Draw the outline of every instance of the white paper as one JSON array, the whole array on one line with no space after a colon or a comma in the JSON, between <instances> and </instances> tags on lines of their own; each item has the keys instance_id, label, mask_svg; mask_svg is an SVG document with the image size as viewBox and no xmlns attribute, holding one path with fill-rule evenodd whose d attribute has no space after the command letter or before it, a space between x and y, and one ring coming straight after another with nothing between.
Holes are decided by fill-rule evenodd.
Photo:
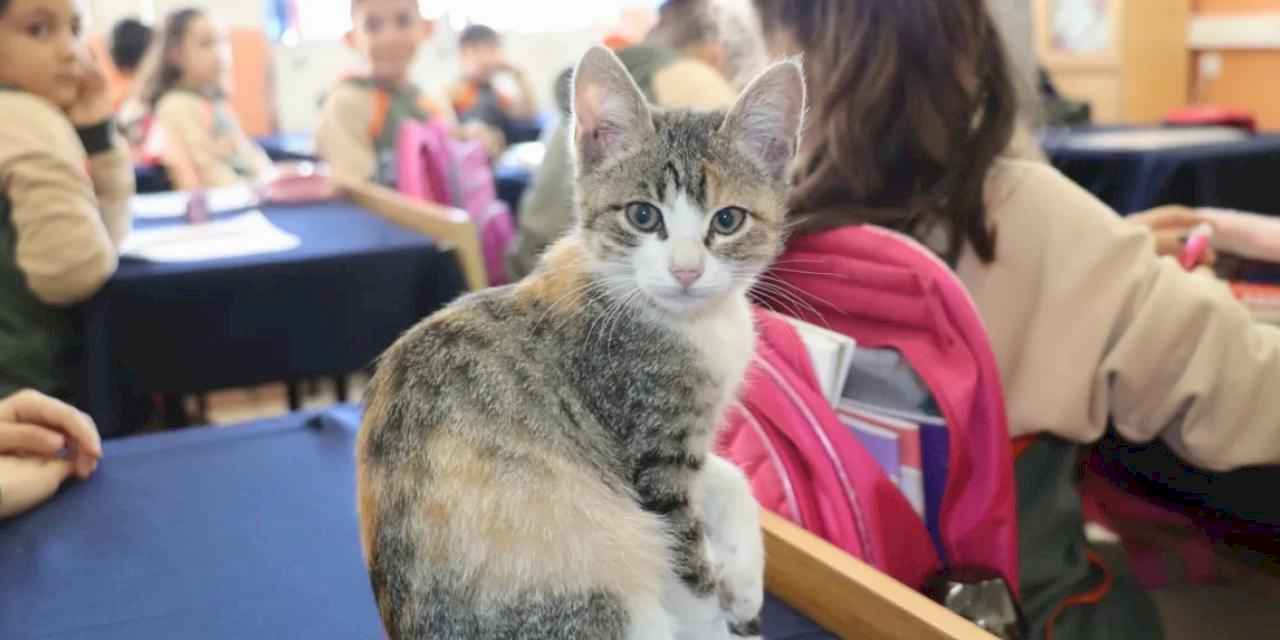
<instances>
[{"instance_id":1,"label":"white paper","mask_svg":"<svg viewBox=\"0 0 1280 640\"><path fill-rule=\"evenodd\" d=\"M156 262L189 262L213 260L286 251L300 246L301 242L299 238L276 227L259 211L255 210L223 220L201 224L185 224L133 231L126 239L121 251L124 256Z\"/></svg>"},{"instance_id":2,"label":"white paper","mask_svg":"<svg viewBox=\"0 0 1280 640\"><path fill-rule=\"evenodd\" d=\"M1225 127L1205 127L1183 128L1169 128L1105 131L1086 133L1073 133L1065 138L1063 146L1076 149L1099 150L1154 150L1201 145L1229 143L1246 139L1249 134L1238 129Z\"/></svg>"},{"instance_id":3,"label":"white paper","mask_svg":"<svg viewBox=\"0 0 1280 640\"><path fill-rule=\"evenodd\" d=\"M191 196L190 192L172 191L137 195L132 198L130 204L131 211L134 216L141 219L157 219L182 217L186 215ZM238 185L205 191L210 214L233 212L259 206L260 201L254 190L247 185Z\"/></svg>"},{"instance_id":4,"label":"white paper","mask_svg":"<svg viewBox=\"0 0 1280 640\"><path fill-rule=\"evenodd\" d=\"M134 217L144 219L150 219L180 217L185 215L190 196L184 192L160 192L161 193L138 194L131 199L130 208Z\"/></svg>"}]
</instances>

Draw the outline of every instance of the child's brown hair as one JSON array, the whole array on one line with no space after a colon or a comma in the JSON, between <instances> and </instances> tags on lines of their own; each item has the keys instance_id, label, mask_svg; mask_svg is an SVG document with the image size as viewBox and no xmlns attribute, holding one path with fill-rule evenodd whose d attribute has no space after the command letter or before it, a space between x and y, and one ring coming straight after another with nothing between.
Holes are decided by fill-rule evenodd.
<instances>
[{"instance_id":1,"label":"child's brown hair","mask_svg":"<svg viewBox=\"0 0 1280 640\"><path fill-rule=\"evenodd\" d=\"M182 78L183 70L171 61L172 54L184 41L194 20L206 15L202 9L188 8L169 13L161 28L142 68L139 81L141 102L153 109L163 96L175 87Z\"/></svg>"},{"instance_id":2,"label":"child's brown hair","mask_svg":"<svg viewBox=\"0 0 1280 640\"><path fill-rule=\"evenodd\" d=\"M934 230L945 231L944 256L954 263L967 243L985 263L995 259L995 233L985 222L984 177L1012 138L1017 104L1002 40L983 0L754 0L767 36L776 42L779 37L803 51L811 99L805 148L798 163L790 203L801 232L863 222L894 228L922 239Z\"/></svg>"}]
</instances>

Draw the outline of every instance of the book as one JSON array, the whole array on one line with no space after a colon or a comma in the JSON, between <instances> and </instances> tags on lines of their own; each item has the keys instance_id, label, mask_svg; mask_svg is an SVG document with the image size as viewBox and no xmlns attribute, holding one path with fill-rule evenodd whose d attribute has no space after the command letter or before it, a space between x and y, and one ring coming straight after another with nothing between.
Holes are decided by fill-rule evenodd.
<instances>
[{"instance_id":1,"label":"book","mask_svg":"<svg viewBox=\"0 0 1280 640\"><path fill-rule=\"evenodd\" d=\"M857 342L848 336L790 317L781 316L795 328L804 343L820 385L820 389L834 408L838 402L851 368L851 364L857 349Z\"/></svg>"},{"instance_id":2,"label":"book","mask_svg":"<svg viewBox=\"0 0 1280 640\"><path fill-rule=\"evenodd\" d=\"M838 406L837 413L843 424L854 427L854 434L862 442L864 433L886 432L896 436L897 452L897 468L891 472L886 472L906 498L918 515L923 518L927 518L920 428L918 424L898 419L879 413L862 410L846 402ZM876 453L868 448L875 458Z\"/></svg>"}]
</instances>

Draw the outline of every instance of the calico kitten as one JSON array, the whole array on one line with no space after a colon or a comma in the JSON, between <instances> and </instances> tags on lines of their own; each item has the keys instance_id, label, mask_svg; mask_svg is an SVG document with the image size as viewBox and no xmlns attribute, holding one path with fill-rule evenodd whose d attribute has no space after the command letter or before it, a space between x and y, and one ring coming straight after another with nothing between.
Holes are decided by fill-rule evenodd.
<instances>
[{"instance_id":1,"label":"calico kitten","mask_svg":"<svg viewBox=\"0 0 1280 640\"><path fill-rule=\"evenodd\" d=\"M361 538L383 622L391 638L632 640L709 639L758 634L763 564L758 508L740 471L710 453L716 427L738 391L756 339L745 293L783 247L786 173L797 147L805 95L801 69L793 61L775 65L756 79L727 114L651 110L621 63L606 49L594 48L579 63L574 80L574 138L577 161L579 227L547 253L538 272L517 285L469 295L415 327L385 353L371 388L357 452Z\"/></svg>"}]
</instances>

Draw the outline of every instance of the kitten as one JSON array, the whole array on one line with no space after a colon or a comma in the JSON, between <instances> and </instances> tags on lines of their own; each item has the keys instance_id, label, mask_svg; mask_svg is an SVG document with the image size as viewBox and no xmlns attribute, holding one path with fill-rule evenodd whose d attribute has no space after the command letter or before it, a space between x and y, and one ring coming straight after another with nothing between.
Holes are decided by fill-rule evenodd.
<instances>
[{"instance_id":1,"label":"kitten","mask_svg":"<svg viewBox=\"0 0 1280 640\"><path fill-rule=\"evenodd\" d=\"M357 453L361 539L383 622L391 638L484 638L626 640L714 639L757 634L763 591L763 553L757 505L741 472L710 452L717 424L738 392L756 340L745 293L783 248L786 172L797 147L806 91L798 63L777 63L753 82L729 113L661 112L650 108L615 55L595 47L578 64L573 87L579 226L545 255L540 270L520 284L466 296L413 329L386 352L372 384Z\"/></svg>"}]
</instances>

